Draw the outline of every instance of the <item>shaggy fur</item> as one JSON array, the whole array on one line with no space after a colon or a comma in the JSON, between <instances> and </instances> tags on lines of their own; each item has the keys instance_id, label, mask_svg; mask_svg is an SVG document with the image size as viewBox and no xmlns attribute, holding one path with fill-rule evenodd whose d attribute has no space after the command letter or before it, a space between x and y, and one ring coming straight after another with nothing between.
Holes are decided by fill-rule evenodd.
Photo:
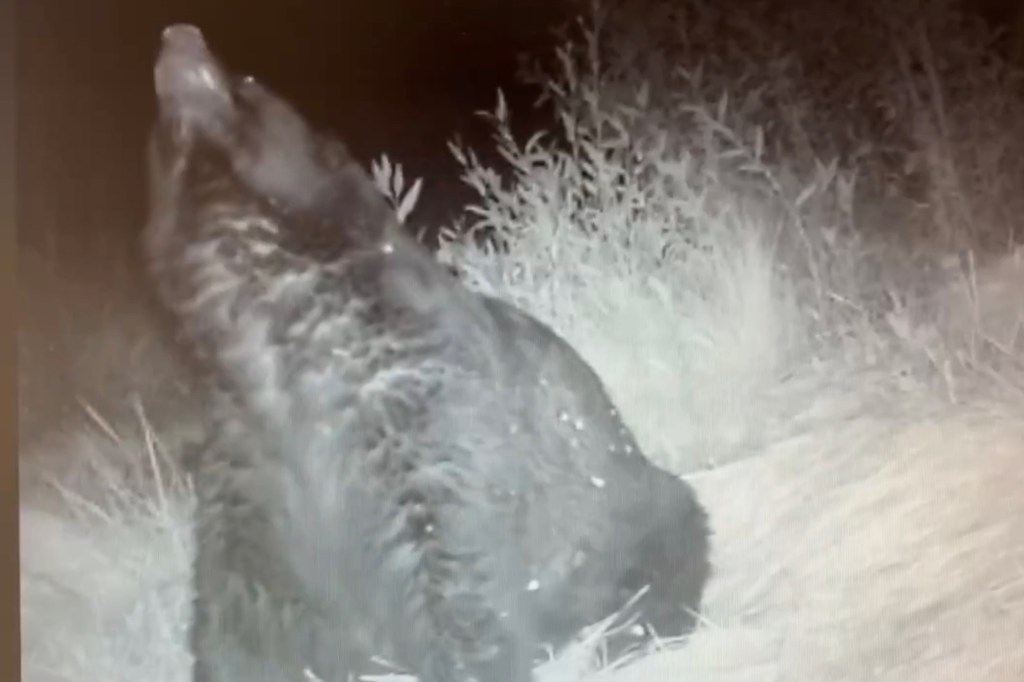
<instances>
[{"instance_id":1,"label":"shaggy fur","mask_svg":"<svg viewBox=\"0 0 1024 682\"><path fill-rule=\"evenodd\" d=\"M311 673L328 682L369 670L373 655L407 666L424 682L526 682L541 644L563 645L580 628L610 614L647 586L634 613L663 636L691 630L709 570L707 518L689 486L646 460L590 367L548 328L510 305L469 292L401 231L391 210L339 140L314 132L294 109L255 80L232 77L210 54L198 29L177 25L166 29L154 76L160 111L150 146L151 213L144 239L152 276L197 356L218 380L211 435L198 455L196 593L191 636L196 682L281 682Z\"/></svg>"}]
</instances>

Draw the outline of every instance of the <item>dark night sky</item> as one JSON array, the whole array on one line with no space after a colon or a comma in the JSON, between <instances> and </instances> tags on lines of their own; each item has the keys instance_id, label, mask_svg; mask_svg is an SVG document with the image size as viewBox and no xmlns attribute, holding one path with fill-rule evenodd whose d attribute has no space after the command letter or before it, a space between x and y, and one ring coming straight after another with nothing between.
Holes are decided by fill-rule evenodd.
<instances>
[{"instance_id":1,"label":"dark night sky","mask_svg":"<svg viewBox=\"0 0 1024 682\"><path fill-rule=\"evenodd\" d=\"M455 169L444 143L458 129L469 139L483 144L489 131L472 111L493 106L499 84L525 114L533 97L514 82L515 54L521 49L544 49L557 0L395 0L282 2L109 0L39 0L22 2L19 20L19 233L30 240L58 229L63 244L78 244L75 234L91 240L98 234L124 235L139 228L144 208L142 162L145 137L154 109L150 75L161 28L170 22L187 21L202 28L215 52L233 68L256 75L295 103L310 118L342 135L358 157L365 161L384 152L404 163L412 174L425 176L426 216L464 199L451 189Z\"/></svg>"}]
</instances>

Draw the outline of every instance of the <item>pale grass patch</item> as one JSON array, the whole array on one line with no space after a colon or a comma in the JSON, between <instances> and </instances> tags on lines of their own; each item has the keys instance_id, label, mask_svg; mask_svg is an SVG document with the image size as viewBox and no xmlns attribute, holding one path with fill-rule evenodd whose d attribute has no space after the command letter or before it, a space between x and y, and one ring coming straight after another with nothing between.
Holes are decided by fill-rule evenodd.
<instances>
[{"instance_id":1,"label":"pale grass patch","mask_svg":"<svg viewBox=\"0 0 1024 682\"><path fill-rule=\"evenodd\" d=\"M192 500L190 485L165 460L156 437L140 413L141 440L125 440L97 417L92 429L83 428L61 444L68 451L22 454L26 474L22 480L20 526L22 645L23 679L33 682L145 680L175 682L185 680L188 655L183 643L188 610L192 539L190 523Z\"/></svg>"},{"instance_id":2,"label":"pale grass patch","mask_svg":"<svg viewBox=\"0 0 1024 682\"><path fill-rule=\"evenodd\" d=\"M756 629L780 644L774 660L781 678L808 680L1016 680L1024 669L1020 634L1024 629L1024 500L1019 493L1024 482L1024 426L1013 404L986 403L957 408L924 396L906 396L912 414L889 418L879 415L832 421L813 434L773 445L760 458L721 469L694 481L711 512L716 532L716 576L708 595L708 618L723 628ZM687 679L735 679L690 674L687 664L680 667Z\"/></svg>"}]
</instances>

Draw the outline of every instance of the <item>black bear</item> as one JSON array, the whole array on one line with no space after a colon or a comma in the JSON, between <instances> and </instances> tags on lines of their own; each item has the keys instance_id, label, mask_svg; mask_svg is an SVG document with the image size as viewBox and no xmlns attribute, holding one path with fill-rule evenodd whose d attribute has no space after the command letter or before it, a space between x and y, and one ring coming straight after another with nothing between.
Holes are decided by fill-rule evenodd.
<instances>
[{"instance_id":1,"label":"black bear","mask_svg":"<svg viewBox=\"0 0 1024 682\"><path fill-rule=\"evenodd\" d=\"M212 56L198 28L177 24L165 29L154 72L159 111L149 145L150 213L143 241L152 278L197 358L216 380L209 438L197 456L195 598L190 637L196 682L277 682L308 679L342 682L371 669L377 656L392 660L427 682L527 682L540 647L562 645L583 627L617 611L639 592L632 614L664 636L691 630L709 571L707 519L690 486L646 460L590 367L548 327L510 305L469 291L403 230L385 200L339 140L313 129L293 107L252 77L236 77Z\"/></svg>"}]
</instances>

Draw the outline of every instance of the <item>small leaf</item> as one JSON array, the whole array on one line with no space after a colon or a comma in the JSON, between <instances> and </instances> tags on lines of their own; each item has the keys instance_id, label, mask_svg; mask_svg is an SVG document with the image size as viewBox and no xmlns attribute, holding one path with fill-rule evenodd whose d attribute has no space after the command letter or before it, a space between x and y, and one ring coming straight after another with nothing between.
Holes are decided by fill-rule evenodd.
<instances>
[{"instance_id":1,"label":"small leaf","mask_svg":"<svg viewBox=\"0 0 1024 682\"><path fill-rule=\"evenodd\" d=\"M495 115L499 122L504 123L508 121L508 111L506 102L502 91L499 87L497 97L497 105Z\"/></svg>"},{"instance_id":2,"label":"small leaf","mask_svg":"<svg viewBox=\"0 0 1024 682\"><path fill-rule=\"evenodd\" d=\"M531 136L525 144L524 151L532 153L538 151L535 149L539 146L540 140L546 135L545 131L538 131Z\"/></svg>"},{"instance_id":3,"label":"small leaf","mask_svg":"<svg viewBox=\"0 0 1024 682\"><path fill-rule=\"evenodd\" d=\"M409 214L412 212L418 199L422 186L422 179L417 179L413 184L409 191L402 200L397 210L399 221L404 223Z\"/></svg>"},{"instance_id":4,"label":"small leaf","mask_svg":"<svg viewBox=\"0 0 1024 682\"><path fill-rule=\"evenodd\" d=\"M396 165L394 174L392 177L393 194L396 198L400 196L404 187L404 176L401 164Z\"/></svg>"},{"instance_id":5,"label":"small leaf","mask_svg":"<svg viewBox=\"0 0 1024 682\"><path fill-rule=\"evenodd\" d=\"M456 141L449 141L447 144L450 152L459 164L461 166L465 167L467 164L466 156L461 147Z\"/></svg>"},{"instance_id":6,"label":"small leaf","mask_svg":"<svg viewBox=\"0 0 1024 682\"><path fill-rule=\"evenodd\" d=\"M817 189L816 183L812 182L801 191L795 202L795 206L799 208L810 199Z\"/></svg>"},{"instance_id":7,"label":"small leaf","mask_svg":"<svg viewBox=\"0 0 1024 682\"><path fill-rule=\"evenodd\" d=\"M728 104L728 92L722 94L717 106L716 118L716 122L720 122L724 121L726 115Z\"/></svg>"}]
</instances>

